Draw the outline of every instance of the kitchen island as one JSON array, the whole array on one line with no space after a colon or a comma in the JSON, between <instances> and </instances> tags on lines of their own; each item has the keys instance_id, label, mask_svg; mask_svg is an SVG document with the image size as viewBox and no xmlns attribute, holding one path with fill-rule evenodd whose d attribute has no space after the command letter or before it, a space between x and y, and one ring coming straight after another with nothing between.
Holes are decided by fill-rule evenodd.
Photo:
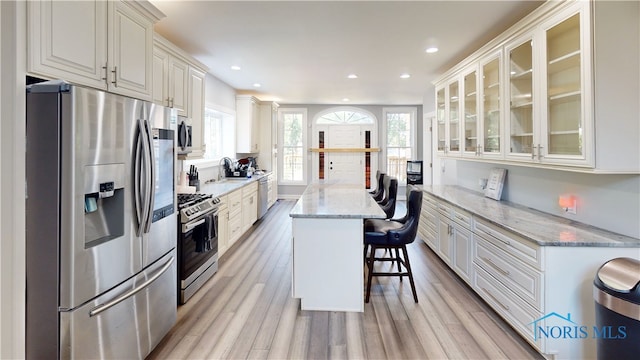
<instances>
[{"instance_id":1,"label":"kitchen island","mask_svg":"<svg viewBox=\"0 0 640 360\"><path fill-rule=\"evenodd\" d=\"M301 299L301 310L342 311L364 311L364 268L362 255L363 249L363 218L385 218L384 212L362 185L319 183L308 186L290 213L292 220L292 260L292 296Z\"/></svg>"}]
</instances>

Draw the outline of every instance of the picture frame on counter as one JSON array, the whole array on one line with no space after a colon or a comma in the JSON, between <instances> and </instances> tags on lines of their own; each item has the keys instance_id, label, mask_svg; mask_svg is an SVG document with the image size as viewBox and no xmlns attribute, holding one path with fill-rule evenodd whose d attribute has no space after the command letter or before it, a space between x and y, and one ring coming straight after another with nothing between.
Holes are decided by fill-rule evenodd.
<instances>
[{"instance_id":1,"label":"picture frame on counter","mask_svg":"<svg viewBox=\"0 0 640 360\"><path fill-rule=\"evenodd\" d=\"M503 168L492 168L490 173L484 193L485 197L500 201L505 179L506 179L507 170Z\"/></svg>"}]
</instances>

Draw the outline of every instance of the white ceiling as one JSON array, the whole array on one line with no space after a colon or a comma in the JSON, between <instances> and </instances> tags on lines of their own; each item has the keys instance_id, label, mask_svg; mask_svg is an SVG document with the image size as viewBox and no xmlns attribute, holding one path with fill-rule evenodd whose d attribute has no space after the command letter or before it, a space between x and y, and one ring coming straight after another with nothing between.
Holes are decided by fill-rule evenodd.
<instances>
[{"instance_id":1,"label":"white ceiling","mask_svg":"<svg viewBox=\"0 0 640 360\"><path fill-rule=\"evenodd\" d=\"M241 92L254 94L262 100L275 100L284 104L344 104L413 105L422 104L431 82L440 74L487 42L540 5L540 1L253 1L179 1L151 0L167 16L155 26L156 31L209 67L211 74ZM434 54L425 54L425 49L433 44L441 50ZM409 79L400 79L402 72L412 74ZM231 65L240 65L241 71L230 70ZM350 73L358 74L358 79L347 79ZM254 88L253 83L261 83L261 88Z\"/></svg>"}]
</instances>

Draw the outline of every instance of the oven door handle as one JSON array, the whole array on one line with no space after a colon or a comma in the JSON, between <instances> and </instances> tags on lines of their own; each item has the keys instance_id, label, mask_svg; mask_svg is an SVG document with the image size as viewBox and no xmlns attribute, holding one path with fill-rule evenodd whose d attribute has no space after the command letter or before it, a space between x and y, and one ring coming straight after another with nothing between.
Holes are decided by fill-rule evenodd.
<instances>
[{"instance_id":1,"label":"oven door handle","mask_svg":"<svg viewBox=\"0 0 640 360\"><path fill-rule=\"evenodd\" d=\"M188 223L184 225L182 232L185 233L190 231L196 227L200 225L205 223L205 219L203 218L193 223Z\"/></svg>"}]
</instances>

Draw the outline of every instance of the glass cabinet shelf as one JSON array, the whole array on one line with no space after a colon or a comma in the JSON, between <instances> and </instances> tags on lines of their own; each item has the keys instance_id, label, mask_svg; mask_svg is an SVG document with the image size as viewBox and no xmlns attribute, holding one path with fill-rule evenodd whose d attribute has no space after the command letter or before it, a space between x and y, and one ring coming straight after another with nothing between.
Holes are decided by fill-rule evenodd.
<instances>
[{"instance_id":1,"label":"glass cabinet shelf","mask_svg":"<svg viewBox=\"0 0 640 360\"><path fill-rule=\"evenodd\" d=\"M580 99L570 99L573 98L578 97L581 95L581 91L577 90L572 91L568 91L565 89L550 89L549 92L549 100L553 101L555 100L559 101L563 100L568 101L577 101Z\"/></svg>"},{"instance_id":2,"label":"glass cabinet shelf","mask_svg":"<svg viewBox=\"0 0 640 360\"><path fill-rule=\"evenodd\" d=\"M529 69L519 72L512 71L510 75L510 78L513 80L527 80L532 78L532 69Z\"/></svg>"},{"instance_id":3,"label":"glass cabinet shelf","mask_svg":"<svg viewBox=\"0 0 640 360\"><path fill-rule=\"evenodd\" d=\"M551 60L549 60L548 65L548 72L553 73L561 71L572 68L580 68L580 57L582 51L579 50L566 54Z\"/></svg>"}]
</instances>

